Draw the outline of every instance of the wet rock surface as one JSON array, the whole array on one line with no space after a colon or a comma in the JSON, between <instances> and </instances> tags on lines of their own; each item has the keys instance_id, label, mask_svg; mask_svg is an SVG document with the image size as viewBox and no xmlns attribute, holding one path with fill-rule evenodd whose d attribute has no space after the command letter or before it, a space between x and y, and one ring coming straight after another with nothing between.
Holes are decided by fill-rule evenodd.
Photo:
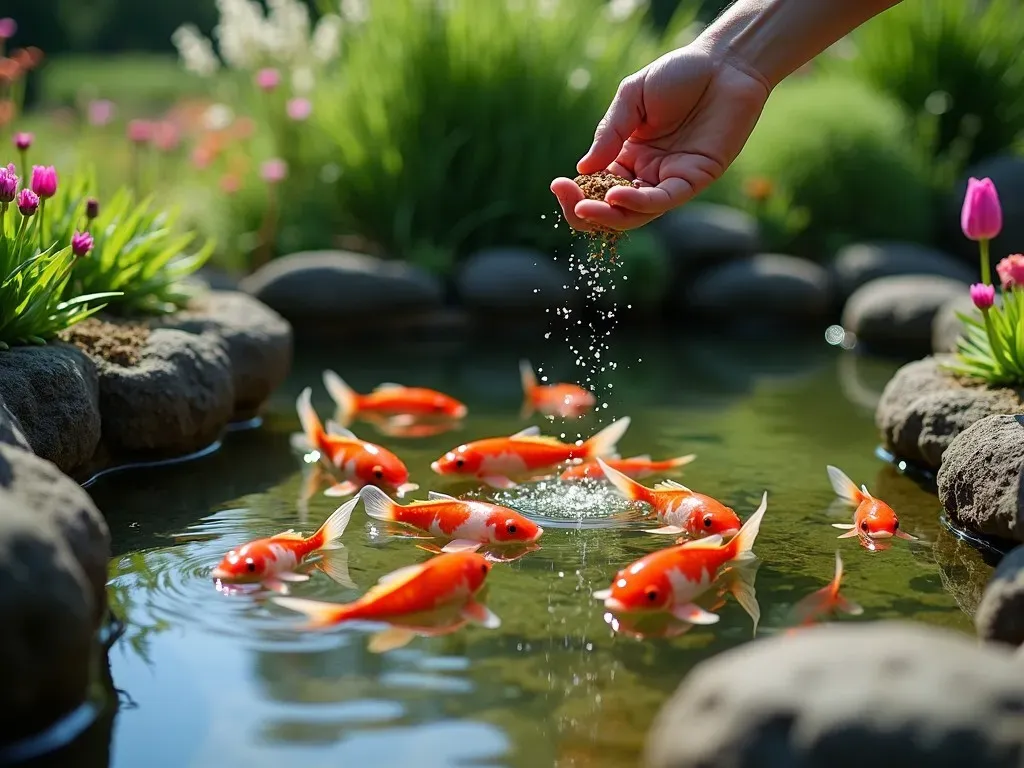
<instances>
[{"instance_id":1,"label":"wet rock surface","mask_svg":"<svg viewBox=\"0 0 1024 768\"><path fill-rule=\"evenodd\" d=\"M984 418L963 431L949 444L937 477L939 497L952 522L969 530L1003 540L1024 542L1024 520L1021 516L1022 502L1021 473L1024 468L1024 416L997 415Z\"/></svg>"},{"instance_id":2,"label":"wet rock surface","mask_svg":"<svg viewBox=\"0 0 1024 768\"><path fill-rule=\"evenodd\" d=\"M1002 643L1012 646L1024 646L1024 546L1018 546L1004 557L997 567L986 588L975 615L975 624L979 637L986 640Z\"/></svg>"},{"instance_id":3,"label":"wet rock surface","mask_svg":"<svg viewBox=\"0 0 1024 768\"><path fill-rule=\"evenodd\" d=\"M956 257L919 244L899 241L875 241L848 245L838 251L829 264L829 270L837 294L845 299L863 285L878 278L905 275L927 275L951 278L968 285L975 277L975 270Z\"/></svg>"},{"instance_id":4,"label":"wet rock surface","mask_svg":"<svg viewBox=\"0 0 1024 768\"><path fill-rule=\"evenodd\" d=\"M717 262L727 259L753 255L759 250L760 242L759 226L755 218L745 212L725 206L711 203L694 202L671 211L659 218L655 225L679 270L685 272L702 263Z\"/></svg>"},{"instance_id":5,"label":"wet rock surface","mask_svg":"<svg viewBox=\"0 0 1024 768\"><path fill-rule=\"evenodd\" d=\"M467 258L461 267L456 279L456 287L462 303L471 310L500 311L515 313L530 311L543 315L546 308L564 305L568 296L563 286L572 282L572 278L546 254L526 248L493 248L476 252Z\"/></svg>"},{"instance_id":6,"label":"wet rock surface","mask_svg":"<svg viewBox=\"0 0 1024 768\"><path fill-rule=\"evenodd\" d=\"M830 302L829 278L824 268L807 260L780 254L759 254L751 257L737 259L711 267L703 272L690 284L687 296L688 309L704 314L733 316L737 314L788 319L801 319L819 317L828 310Z\"/></svg>"},{"instance_id":7,"label":"wet rock surface","mask_svg":"<svg viewBox=\"0 0 1024 768\"><path fill-rule=\"evenodd\" d=\"M935 767L1019 768L1024 762L1024 680L1013 654L998 648L981 647L971 638L943 630L900 622L817 626L792 635L756 641L721 654L696 666L660 713L648 737L646 764L651 768L744 768L748 767L853 768L869 764L880 768Z\"/></svg>"}]
</instances>

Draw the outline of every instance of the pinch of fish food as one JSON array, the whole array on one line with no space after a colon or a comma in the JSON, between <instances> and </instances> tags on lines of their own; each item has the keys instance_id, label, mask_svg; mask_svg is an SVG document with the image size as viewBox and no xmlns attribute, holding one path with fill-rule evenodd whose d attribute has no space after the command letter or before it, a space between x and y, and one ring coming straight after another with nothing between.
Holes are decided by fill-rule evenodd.
<instances>
[{"instance_id":1,"label":"pinch of fish food","mask_svg":"<svg viewBox=\"0 0 1024 768\"><path fill-rule=\"evenodd\" d=\"M592 174L585 174L577 176L574 181L580 188L587 199L598 200L604 200L608 191L616 186L633 186L633 183L629 180L606 171L602 171Z\"/></svg>"}]
</instances>

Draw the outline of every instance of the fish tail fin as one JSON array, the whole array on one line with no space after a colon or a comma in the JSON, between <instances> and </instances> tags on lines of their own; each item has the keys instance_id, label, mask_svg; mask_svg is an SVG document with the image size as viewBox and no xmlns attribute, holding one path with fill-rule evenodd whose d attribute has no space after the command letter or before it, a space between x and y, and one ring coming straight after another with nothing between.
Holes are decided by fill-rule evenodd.
<instances>
[{"instance_id":1,"label":"fish tail fin","mask_svg":"<svg viewBox=\"0 0 1024 768\"><path fill-rule=\"evenodd\" d=\"M359 495L339 507L329 516L313 536L318 550L340 539L344 533L350 521L352 512L359 500Z\"/></svg>"},{"instance_id":2,"label":"fish tail fin","mask_svg":"<svg viewBox=\"0 0 1024 768\"><path fill-rule=\"evenodd\" d=\"M383 521L394 521L396 505L379 487L368 485L363 487L360 493L367 515L372 518Z\"/></svg>"},{"instance_id":3,"label":"fish tail fin","mask_svg":"<svg viewBox=\"0 0 1024 768\"><path fill-rule=\"evenodd\" d=\"M864 500L864 496L862 492L853 482L848 476L836 467L828 464L827 472L834 491L839 498L845 502L852 505L858 505Z\"/></svg>"},{"instance_id":4,"label":"fish tail fin","mask_svg":"<svg viewBox=\"0 0 1024 768\"><path fill-rule=\"evenodd\" d=\"M617 470L608 465L602 458L598 457L596 460L605 476L623 497L631 501L650 501L652 493L650 489Z\"/></svg>"},{"instance_id":5,"label":"fish tail fin","mask_svg":"<svg viewBox=\"0 0 1024 768\"><path fill-rule=\"evenodd\" d=\"M831 594L834 595L835 607L839 610L850 615L859 615L863 613L863 608L858 604L848 599L840 593L840 589L843 572L843 564L840 552L836 550L836 561L835 574L830 587Z\"/></svg>"},{"instance_id":6,"label":"fish tail fin","mask_svg":"<svg viewBox=\"0 0 1024 768\"><path fill-rule=\"evenodd\" d=\"M627 430L630 424L631 419L627 416L614 422L603 429L584 443L582 447L585 458L595 458L615 455L617 448L617 444Z\"/></svg>"},{"instance_id":7,"label":"fish tail fin","mask_svg":"<svg viewBox=\"0 0 1024 768\"><path fill-rule=\"evenodd\" d=\"M759 603L756 596L755 579L757 567L747 564L740 564L736 569L736 576L730 587L730 591L741 606L753 621L753 633L755 637L761 614Z\"/></svg>"},{"instance_id":8,"label":"fish tail fin","mask_svg":"<svg viewBox=\"0 0 1024 768\"><path fill-rule=\"evenodd\" d=\"M537 381L536 376L531 364L528 360L522 359L519 363L520 376L524 397L529 398L531 394L537 385Z\"/></svg>"},{"instance_id":9,"label":"fish tail fin","mask_svg":"<svg viewBox=\"0 0 1024 768\"><path fill-rule=\"evenodd\" d=\"M732 548L732 560L738 562L750 560L755 557L752 551L764 515L767 508L767 492L764 491L760 505L753 515L744 523L737 534L726 546Z\"/></svg>"},{"instance_id":10,"label":"fish tail fin","mask_svg":"<svg viewBox=\"0 0 1024 768\"><path fill-rule=\"evenodd\" d=\"M666 461L667 466L671 468L678 468L687 465L692 462L697 458L696 454L688 454L688 455L671 458Z\"/></svg>"},{"instance_id":11,"label":"fish tail fin","mask_svg":"<svg viewBox=\"0 0 1024 768\"><path fill-rule=\"evenodd\" d=\"M351 606L344 604L338 604L294 597L273 597L272 601L288 609L304 614L310 621L302 628L309 629L322 629L333 625L345 620L351 612Z\"/></svg>"},{"instance_id":12,"label":"fish tail fin","mask_svg":"<svg viewBox=\"0 0 1024 768\"><path fill-rule=\"evenodd\" d=\"M325 370L322 375L324 385L336 405L340 421L347 422L359 409L359 396L338 374L331 370Z\"/></svg>"},{"instance_id":13,"label":"fish tail fin","mask_svg":"<svg viewBox=\"0 0 1024 768\"><path fill-rule=\"evenodd\" d=\"M296 406L301 425L306 439L313 448L317 448L322 444L325 434L323 426L312 405L312 388L306 387L297 398Z\"/></svg>"}]
</instances>

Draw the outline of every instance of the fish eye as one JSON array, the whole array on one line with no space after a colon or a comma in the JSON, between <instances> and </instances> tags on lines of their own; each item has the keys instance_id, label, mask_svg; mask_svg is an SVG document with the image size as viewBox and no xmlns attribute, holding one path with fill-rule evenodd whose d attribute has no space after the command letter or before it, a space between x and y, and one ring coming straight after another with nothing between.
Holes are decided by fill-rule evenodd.
<instances>
[{"instance_id":1,"label":"fish eye","mask_svg":"<svg viewBox=\"0 0 1024 768\"><path fill-rule=\"evenodd\" d=\"M246 567L249 572L255 572L256 568L256 564L252 558L247 558L245 562L246 562Z\"/></svg>"},{"instance_id":2,"label":"fish eye","mask_svg":"<svg viewBox=\"0 0 1024 768\"><path fill-rule=\"evenodd\" d=\"M373 469L373 474L375 478L379 480L382 479L384 475L382 467L376 465Z\"/></svg>"},{"instance_id":3,"label":"fish eye","mask_svg":"<svg viewBox=\"0 0 1024 768\"><path fill-rule=\"evenodd\" d=\"M489 565L486 563L482 563L481 566L481 573L486 576L489 570Z\"/></svg>"},{"instance_id":4,"label":"fish eye","mask_svg":"<svg viewBox=\"0 0 1024 768\"><path fill-rule=\"evenodd\" d=\"M864 520L861 524L861 529L865 532L869 531L868 530L868 523Z\"/></svg>"},{"instance_id":5,"label":"fish eye","mask_svg":"<svg viewBox=\"0 0 1024 768\"><path fill-rule=\"evenodd\" d=\"M462 468L463 467L465 463L464 459L460 458L458 459L457 459L455 463L458 468Z\"/></svg>"},{"instance_id":6,"label":"fish eye","mask_svg":"<svg viewBox=\"0 0 1024 768\"><path fill-rule=\"evenodd\" d=\"M712 527L713 521L712 515L708 514L703 517L703 523L704 527L709 529Z\"/></svg>"},{"instance_id":7,"label":"fish eye","mask_svg":"<svg viewBox=\"0 0 1024 768\"><path fill-rule=\"evenodd\" d=\"M507 533L511 534L515 534L517 532L517 528L516 523L510 520L506 522L506 527Z\"/></svg>"},{"instance_id":8,"label":"fish eye","mask_svg":"<svg viewBox=\"0 0 1024 768\"><path fill-rule=\"evenodd\" d=\"M645 595L649 602L654 602L658 599L659 593L658 588L651 586L645 589Z\"/></svg>"}]
</instances>

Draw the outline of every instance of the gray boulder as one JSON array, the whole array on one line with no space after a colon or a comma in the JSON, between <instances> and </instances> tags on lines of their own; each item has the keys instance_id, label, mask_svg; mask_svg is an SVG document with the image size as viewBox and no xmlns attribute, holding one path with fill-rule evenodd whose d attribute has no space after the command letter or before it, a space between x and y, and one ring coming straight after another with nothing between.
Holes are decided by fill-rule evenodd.
<instances>
[{"instance_id":1,"label":"gray boulder","mask_svg":"<svg viewBox=\"0 0 1024 768\"><path fill-rule=\"evenodd\" d=\"M933 320L940 307L957 296L967 291L967 283L950 278L927 275L903 275L878 278L861 286L849 297L842 314L842 325L846 330L855 334L858 342L878 351L909 356L926 353L931 350Z\"/></svg>"},{"instance_id":2,"label":"gray boulder","mask_svg":"<svg viewBox=\"0 0 1024 768\"><path fill-rule=\"evenodd\" d=\"M705 314L749 317L753 315L775 318L794 319L819 317L828 311L830 300L829 280L825 269L815 263L796 257L778 254L759 254L754 256L733 260L710 267L691 282L687 294L687 303L690 309Z\"/></svg>"},{"instance_id":3,"label":"gray boulder","mask_svg":"<svg viewBox=\"0 0 1024 768\"><path fill-rule=\"evenodd\" d=\"M247 294L228 291L212 291L201 296L193 308L176 314L165 320L162 325L191 333L204 334L222 342L230 362L235 396L234 419L242 419L254 417L276 388L282 384L290 369L292 357L292 334L290 325L278 314Z\"/></svg>"},{"instance_id":4,"label":"gray boulder","mask_svg":"<svg viewBox=\"0 0 1024 768\"><path fill-rule=\"evenodd\" d=\"M959 341L966 327L957 314L973 317L980 321L982 317L980 311L976 309L968 293L963 293L945 303L936 314L932 326L932 352L937 353L952 353L957 351Z\"/></svg>"},{"instance_id":5,"label":"gray boulder","mask_svg":"<svg viewBox=\"0 0 1024 768\"><path fill-rule=\"evenodd\" d=\"M1024 467L1024 416L996 415L979 420L959 434L947 447L937 478L939 498L952 521L968 530L1010 541L1024 542L1024 521L1021 517L1022 500L1021 472Z\"/></svg>"},{"instance_id":6,"label":"gray boulder","mask_svg":"<svg viewBox=\"0 0 1024 768\"><path fill-rule=\"evenodd\" d=\"M19 432L36 454L54 463L69 474L87 464L99 444L101 422L98 400L97 370L86 354L71 346L56 342L41 347L18 347L0 353L0 400L5 410L15 417L9 427L15 441Z\"/></svg>"},{"instance_id":7,"label":"gray boulder","mask_svg":"<svg viewBox=\"0 0 1024 768\"><path fill-rule=\"evenodd\" d=\"M993 574L975 614L975 625L980 638L1020 647L1024 642L1024 546L1019 546L1003 557Z\"/></svg>"},{"instance_id":8,"label":"gray boulder","mask_svg":"<svg viewBox=\"0 0 1024 768\"><path fill-rule=\"evenodd\" d=\"M867 764L881 768L925 766L932 768L1019 768L1024 765L1024 728L1020 727L1024 704L1024 678L1012 654L997 648L981 647L968 637L945 630L900 622L878 622L867 624L827 625L753 642L700 662L661 711L648 737L646 764L651 768L859 768Z\"/></svg>"},{"instance_id":9,"label":"gray boulder","mask_svg":"<svg viewBox=\"0 0 1024 768\"><path fill-rule=\"evenodd\" d=\"M17 418L7 407L5 403L0 398L0 442L18 447L31 452L31 447Z\"/></svg>"},{"instance_id":10,"label":"gray boulder","mask_svg":"<svg viewBox=\"0 0 1024 768\"><path fill-rule=\"evenodd\" d=\"M966 284L977 280L976 271L957 258L937 250L916 243L896 241L875 241L848 245L838 251L830 263L829 268L837 294L844 299L848 297L864 284L881 277L905 275L931 275L951 278Z\"/></svg>"},{"instance_id":11,"label":"gray boulder","mask_svg":"<svg viewBox=\"0 0 1024 768\"><path fill-rule=\"evenodd\" d=\"M875 419L886 448L899 458L935 470L939 468L944 452L955 437L980 419L996 414L1024 413L1024 406L1015 390L1002 388L992 389L980 386L966 386L941 367L954 359L947 355L938 355L907 364L899 369L886 386L876 409Z\"/></svg>"},{"instance_id":12,"label":"gray boulder","mask_svg":"<svg viewBox=\"0 0 1024 768\"><path fill-rule=\"evenodd\" d=\"M0 680L0 699L5 705L5 715L0 726L0 744L35 734L82 703L88 694L96 651L96 634L105 609L106 565L111 553L106 525L86 493L51 464L27 452L0 443L0 610L5 619L0 638L0 653L4 660L4 674Z\"/></svg>"},{"instance_id":13,"label":"gray boulder","mask_svg":"<svg viewBox=\"0 0 1024 768\"><path fill-rule=\"evenodd\" d=\"M711 203L693 202L667 213L655 221L655 227L668 248L678 272L687 273L703 264L754 255L760 248L760 235L758 221L748 213L722 205Z\"/></svg>"},{"instance_id":14,"label":"gray boulder","mask_svg":"<svg viewBox=\"0 0 1024 768\"><path fill-rule=\"evenodd\" d=\"M524 248L492 248L475 252L463 262L456 278L456 287L463 305L470 309L509 312L534 311L578 303L578 294L572 290L574 277L544 253Z\"/></svg>"},{"instance_id":15,"label":"gray boulder","mask_svg":"<svg viewBox=\"0 0 1024 768\"><path fill-rule=\"evenodd\" d=\"M994 263L1007 254L1024 252L1024 158L1011 155L1003 155L984 160L972 166L958 183L951 194L943 221L946 226L945 239L958 255L977 269L979 254L977 244L964 237L959 226L961 209L969 177L981 178L990 177L996 185L1003 213L1002 233L991 242L990 255Z\"/></svg>"},{"instance_id":16,"label":"gray boulder","mask_svg":"<svg viewBox=\"0 0 1024 768\"><path fill-rule=\"evenodd\" d=\"M196 335L173 329L157 329L152 332L137 365L126 367L103 361L98 362L100 374L100 402L104 445L113 456L140 455L156 458L185 455L204 448L218 439L234 413L235 397L231 364L220 341L207 335Z\"/></svg>"}]
</instances>

